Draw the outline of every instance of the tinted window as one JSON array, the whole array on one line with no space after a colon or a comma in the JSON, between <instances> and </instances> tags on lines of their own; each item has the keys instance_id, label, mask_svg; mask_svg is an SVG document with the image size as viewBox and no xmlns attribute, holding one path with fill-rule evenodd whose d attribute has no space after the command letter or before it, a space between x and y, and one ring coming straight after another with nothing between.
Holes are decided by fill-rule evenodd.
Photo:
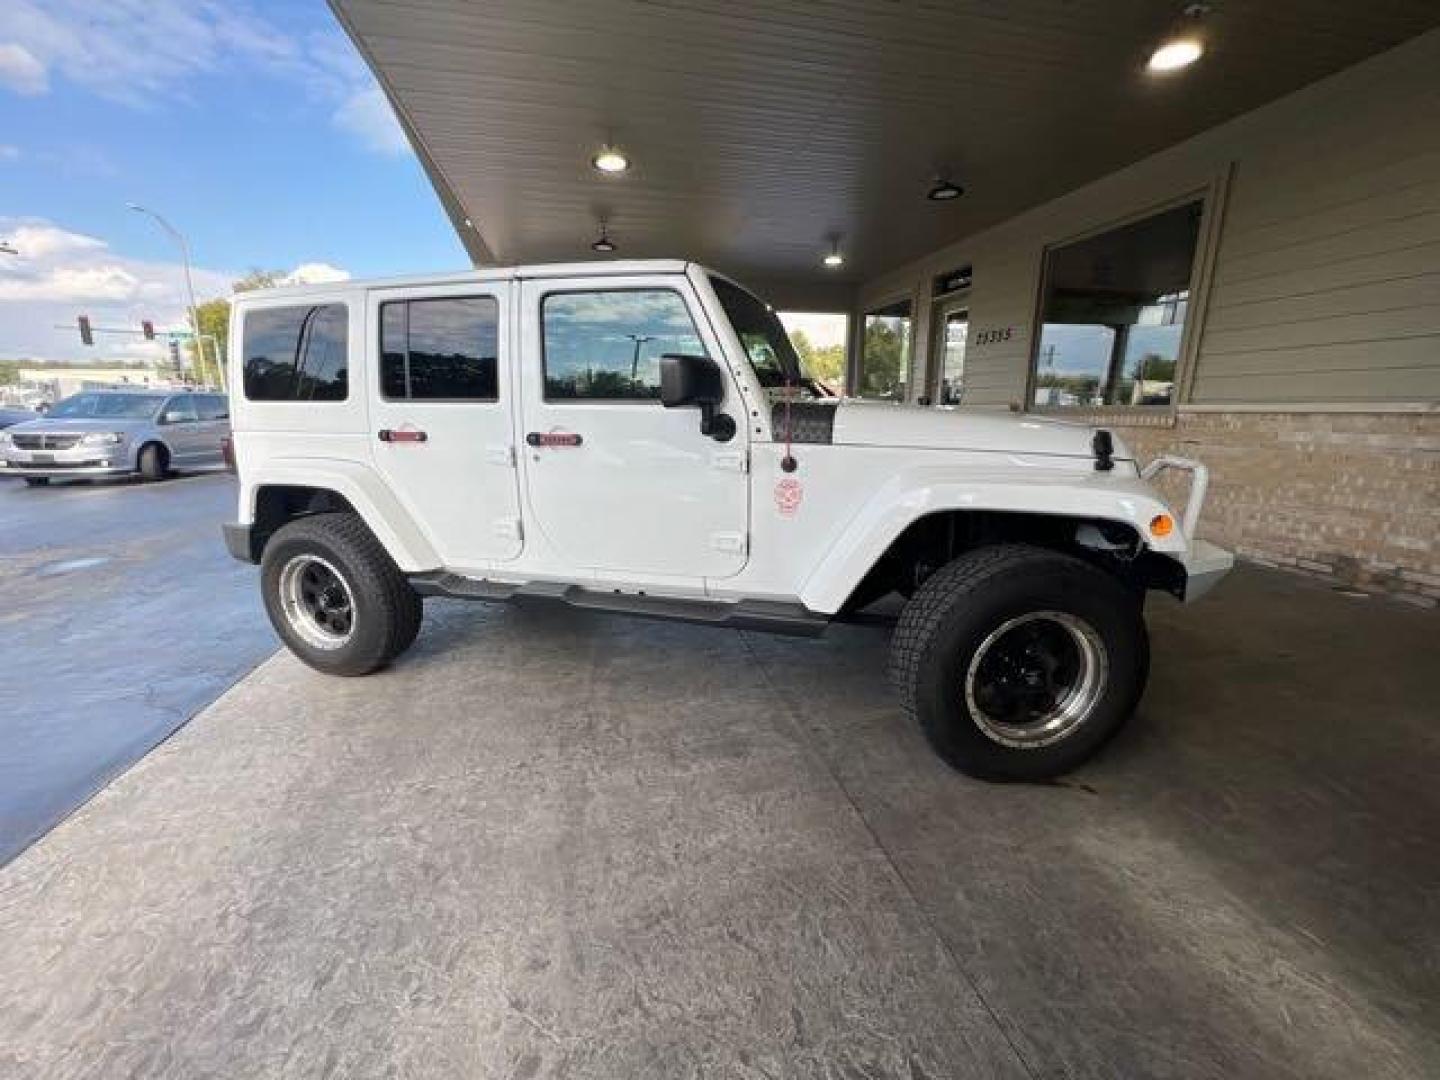
<instances>
[{"instance_id":1,"label":"tinted window","mask_svg":"<svg viewBox=\"0 0 1440 1080\"><path fill-rule=\"evenodd\" d=\"M1049 249L1045 258L1041 330L1032 367L1032 404L1039 406L1104 407L1169 405L1173 399L1182 338L1187 317L1191 278L1203 205L1197 201L1080 241Z\"/></svg>"},{"instance_id":2,"label":"tinted window","mask_svg":"<svg viewBox=\"0 0 1440 1080\"><path fill-rule=\"evenodd\" d=\"M216 420L228 418L228 403L226 397L219 395L201 395L197 397L199 416L201 420Z\"/></svg>"},{"instance_id":3,"label":"tinted window","mask_svg":"<svg viewBox=\"0 0 1440 1080\"><path fill-rule=\"evenodd\" d=\"M550 294L542 302L545 391L546 399L602 399L659 398L660 387L659 359L667 353L708 355L680 294L663 288Z\"/></svg>"},{"instance_id":4,"label":"tinted window","mask_svg":"<svg viewBox=\"0 0 1440 1080\"><path fill-rule=\"evenodd\" d=\"M492 297L454 297L391 302L381 305L381 393L388 399L498 400L498 302Z\"/></svg>"},{"instance_id":5,"label":"tinted window","mask_svg":"<svg viewBox=\"0 0 1440 1080\"><path fill-rule=\"evenodd\" d=\"M196 399L194 395L187 394L174 396L166 403L162 416L167 422L188 422L197 420Z\"/></svg>"},{"instance_id":6,"label":"tinted window","mask_svg":"<svg viewBox=\"0 0 1440 1080\"><path fill-rule=\"evenodd\" d=\"M347 397L347 314L344 304L260 309L245 314L243 331L245 359L244 378L246 398L261 401L341 401Z\"/></svg>"},{"instance_id":7,"label":"tinted window","mask_svg":"<svg viewBox=\"0 0 1440 1080\"><path fill-rule=\"evenodd\" d=\"M860 374L857 392L859 396L899 401L904 399L909 375L911 335L911 303L908 299L865 313L863 345L860 361Z\"/></svg>"}]
</instances>

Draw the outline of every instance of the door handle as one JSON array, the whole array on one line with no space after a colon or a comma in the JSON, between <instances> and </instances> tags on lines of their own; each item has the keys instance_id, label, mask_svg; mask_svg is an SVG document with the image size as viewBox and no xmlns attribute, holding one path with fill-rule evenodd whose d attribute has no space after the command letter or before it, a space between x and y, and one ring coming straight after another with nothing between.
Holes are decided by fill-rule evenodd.
<instances>
[{"instance_id":1,"label":"door handle","mask_svg":"<svg viewBox=\"0 0 1440 1080\"><path fill-rule=\"evenodd\" d=\"M379 440L386 443L410 442L425 443L428 439L428 435L424 430L402 429L381 429L378 433Z\"/></svg>"},{"instance_id":2,"label":"door handle","mask_svg":"<svg viewBox=\"0 0 1440 1080\"><path fill-rule=\"evenodd\" d=\"M534 447L580 446L584 441L579 433L561 432L528 432L525 438L528 445Z\"/></svg>"}]
</instances>

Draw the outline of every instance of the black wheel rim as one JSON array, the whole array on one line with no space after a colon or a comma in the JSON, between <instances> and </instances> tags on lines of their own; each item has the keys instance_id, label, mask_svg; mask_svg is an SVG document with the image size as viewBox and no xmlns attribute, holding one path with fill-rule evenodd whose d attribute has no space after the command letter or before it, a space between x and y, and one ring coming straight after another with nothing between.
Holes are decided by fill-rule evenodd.
<instances>
[{"instance_id":1,"label":"black wheel rim","mask_svg":"<svg viewBox=\"0 0 1440 1080\"><path fill-rule=\"evenodd\" d=\"M355 615L353 595L345 579L333 564L316 555L299 555L287 562L281 572L279 586L281 605L288 623L297 635L310 646L322 649L339 648L348 641L354 631Z\"/></svg>"},{"instance_id":2,"label":"black wheel rim","mask_svg":"<svg viewBox=\"0 0 1440 1080\"><path fill-rule=\"evenodd\" d=\"M995 741L1011 746L1028 747L1048 745L1073 734L1090 717L1104 692L1108 675L1108 658L1098 632L1086 621L1066 612L1038 611L1007 620L986 637L972 657L965 676L964 695L970 714L978 726Z\"/></svg>"}]
</instances>

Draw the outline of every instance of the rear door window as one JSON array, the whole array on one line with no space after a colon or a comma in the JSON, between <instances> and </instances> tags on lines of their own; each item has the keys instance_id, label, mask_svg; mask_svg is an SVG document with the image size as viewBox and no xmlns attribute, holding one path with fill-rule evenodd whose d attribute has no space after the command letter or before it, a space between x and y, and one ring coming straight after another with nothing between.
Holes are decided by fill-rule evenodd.
<instances>
[{"instance_id":1,"label":"rear door window","mask_svg":"<svg viewBox=\"0 0 1440 1080\"><path fill-rule=\"evenodd\" d=\"M388 302L381 304L381 393L388 400L498 401L498 301L492 296L430 298Z\"/></svg>"},{"instance_id":2,"label":"rear door window","mask_svg":"<svg viewBox=\"0 0 1440 1080\"><path fill-rule=\"evenodd\" d=\"M246 313L243 325L244 355L244 386L246 398L253 401L344 401L348 395L348 347L347 310L345 304L330 304L257 309Z\"/></svg>"}]
</instances>

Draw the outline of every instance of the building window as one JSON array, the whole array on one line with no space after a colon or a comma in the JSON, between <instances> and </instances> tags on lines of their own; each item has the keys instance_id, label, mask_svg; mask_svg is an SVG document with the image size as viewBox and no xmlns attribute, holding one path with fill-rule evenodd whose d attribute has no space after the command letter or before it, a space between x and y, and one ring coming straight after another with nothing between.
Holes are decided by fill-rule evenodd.
<instances>
[{"instance_id":1,"label":"building window","mask_svg":"<svg viewBox=\"0 0 1440 1080\"><path fill-rule=\"evenodd\" d=\"M660 395L660 358L667 354L708 355L681 295L670 289L633 289L548 294L541 308L545 396L547 400L595 399L658 399Z\"/></svg>"},{"instance_id":2,"label":"building window","mask_svg":"<svg viewBox=\"0 0 1440 1080\"><path fill-rule=\"evenodd\" d=\"M856 394L861 397L900 401L904 399L910 374L912 328L912 302L907 299L865 313L863 343Z\"/></svg>"},{"instance_id":3,"label":"building window","mask_svg":"<svg viewBox=\"0 0 1440 1080\"><path fill-rule=\"evenodd\" d=\"M435 298L388 302L381 304L381 391L385 399L498 401L498 302L492 296Z\"/></svg>"},{"instance_id":4,"label":"building window","mask_svg":"<svg viewBox=\"0 0 1440 1080\"><path fill-rule=\"evenodd\" d=\"M952 406L961 404L963 397L963 388L965 357L968 338L968 309L955 309L944 312L940 344L941 352L939 395L941 405Z\"/></svg>"},{"instance_id":5,"label":"building window","mask_svg":"<svg viewBox=\"0 0 1440 1080\"><path fill-rule=\"evenodd\" d=\"M1203 205L1198 200L1084 240L1050 249L1045 255L1042 324L1032 369L1032 405L1040 407L1100 407L1169 406L1174 399L1180 348L1189 305L1192 272Z\"/></svg>"},{"instance_id":6,"label":"building window","mask_svg":"<svg viewBox=\"0 0 1440 1080\"><path fill-rule=\"evenodd\" d=\"M266 308L246 312L243 324L245 397L254 401L344 401L347 396L347 310L344 304Z\"/></svg>"}]
</instances>

